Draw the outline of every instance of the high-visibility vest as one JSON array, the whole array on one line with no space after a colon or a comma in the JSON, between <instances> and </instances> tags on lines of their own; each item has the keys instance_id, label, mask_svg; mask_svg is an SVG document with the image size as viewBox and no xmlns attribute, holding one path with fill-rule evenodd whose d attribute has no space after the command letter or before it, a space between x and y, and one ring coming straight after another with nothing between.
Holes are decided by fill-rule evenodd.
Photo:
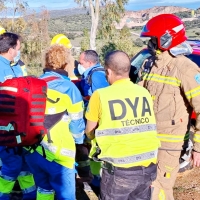
<instances>
[{"instance_id":1,"label":"high-visibility vest","mask_svg":"<svg viewBox=\"0 0 200 200\"><path fill-rule=\"evenodd\" d=\"M50 135L52 142L53 143L49 143L49 139L46 134L41 143L41 144L44 148L45 149L46 159L50 161L54 161L60 164L69 168L73 168L75 161L75 143L72 135L69 130L69 127L70 119L67 113L67 112L62 116L62 117L50 130ZM57 100L57 103L52 103L48 101L46 107L45 114L54 116L54 114L61 113L67 110L68 106L72 105L71 104L71 100L69 96L65 94L63 94L55 90L49 89L48 88L47 94L48 98L56 102ZM41 146L38 146L36 150L42 155L43 155L43 150ZM49 123L53 123L53 120L52 122Z\"/></svg>"},{"instance_id":2,"label":"high-visibility vest","mask_svg":"<svg viewBox=\"0 0 200 200\"><path fill-rule=\"evenodd\" d=\"M90 155L91 157L95 152L96 144L100 148L101 152L98 156L99 159L111 163L115 166L119 167L128 168L134 166L147 166L151 163L156 163L157 157L157 151L160 143L157 137L156 124L152 103L152 98L148 91L144 88L134 84L129 81L123 81L112 85L109 87L97 90L99 93L102 111L98 127L95 132L95 138L92 142L92 147Z\"/></svg>"}]
</instances>

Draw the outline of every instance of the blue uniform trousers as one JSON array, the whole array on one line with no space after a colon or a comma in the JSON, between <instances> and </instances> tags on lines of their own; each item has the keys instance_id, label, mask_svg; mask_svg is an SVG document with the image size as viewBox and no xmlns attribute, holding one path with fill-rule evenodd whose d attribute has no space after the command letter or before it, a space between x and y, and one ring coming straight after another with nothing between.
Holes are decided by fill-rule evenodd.
<instances>
[{"instance_id":1,"label":"blue uniform trousers","mask_svg":"<svg viewBox=\"0 0 200 200\"><path fill-rule=\"evenodd\" d=\"M70 169L59 164L53 161L51 162L46 159L36 151L35 152L27 154L25 157L28 164L30 168L32 173L33 173L36 184L38 186L37 195L37 200L53 200L54 198L54 193L55 191L57 200L75 200L75 171L74 169Z\"/></svg>"},{"instance_id":2,"label":"blue uniform trousers","mask_svg":"<svg viewBox=\"0 0 200 200\"><path fill-rule=\"evenodd\" d=\"M14 185L16 180L18 179L20 187L21 187L23 194L23 199L26 200L30 200L35 199L36 195L36 188L32 174L31 174L28 166L25 161L24 157L25 156L16 154L17 149L8 149L7 151L5 147L0 147L0 156L2 163L1 173L0 178L0 200L9 200L9 196L12 191Z\"/></svg>"}]
</instances>

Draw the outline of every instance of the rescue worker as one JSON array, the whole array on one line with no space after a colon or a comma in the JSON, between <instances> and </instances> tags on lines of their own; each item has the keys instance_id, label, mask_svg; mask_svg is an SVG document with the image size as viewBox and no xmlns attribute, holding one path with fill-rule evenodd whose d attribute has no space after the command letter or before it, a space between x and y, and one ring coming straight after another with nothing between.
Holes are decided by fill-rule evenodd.
<instances>
[{"instance_id":1,"label":"rescue worker","mask_svg":"<svg viewBox=\"0 0 200 200\"><path fill-rule=\"evenodd\" d=\"M83 118L83 103L81 95L76 86L72 83L68 77L68 74L66 70L71 58L69 49L67 49L62 45L55 44L49 48L45 55L45 66L44 73L40 78L47 81L48 85L47 97L48 97L45 114L46 114L45 126L48 130L48 133L43 139L40 145L33 152L26 155L27 162L33 174L38 187L37 192L37 200L54 200L54 192L56 195L56 199L61 200L75 200L75 171L74 167L75 161L75 143L79 144L83 143L85 124Z\"/></svg>"},{"instance_id":2,"label":"rescue worker","mask_svg":"<svg viewBox=\"0 0 200 200\"><path fill-rule=\"evenodd\" d=\"M92 140L92 147L89 155L95 160L102 160L104 164L103 165L102 177L100 189L100 199L103 200L131 200L135 199L150 200L151 196L151 191L150 186L152 182L156 177L156 169L157 153L160 143L157 137L155 116L154 115L151 96L147 90L139 86L132 83L129 78L129 73L131 64L128 55L121 51L113 51L115 52L108 53L105 58L105 67L107 79L111 86L96 90L92 95L90 99L86 114L87 121L86 130L87 137Z\"/></svg>"},{"instance_id":3,"label":"rescue worker","mask_svg":"<svg viewBox=\"0 0 200 200\"><path fill-rule=\"evenodd\" d=\"M30 200L35 199L36 193L36 189L32 174L30 173L27 165L24 160L24 156L17 155L17 148L8 149L4 146L0 146L0 157L2 161L2 165L0 179L0 200L8 200L14 186L16 180L18 180L20 186L23 193L23 199ZM0 82L4 82L6 79L10 79L14 77L19 77L24 75L21 68L19 65L11 66L11 62L14 61L20 50L20 40L19 36L13 33L6 32L0 35L0 69L1 67L0 74Z\"/></svg>"},{"instance_id":4,"label":"rescue worker","mask_svg":"<svg viewBox=\"0 0 200 200\"><path fill-rule=\"evenodd\" d=\"M90 173L90 162L88 159L88 147L83 144L76 144L76 161L80 160L77 162L77 166L76 168L78 173L80 177L84 177L84 181L85 181L85 176L88 182L91 182L92 177ZM51 45L57 44L65 46L67 49L71 49L72 45L69 39L63 34L58 34L54 36L51 41ZM69 55L70 57L69 62L70 62L67 66L68 75L71 81L75 83L76 81L80 82L79 81L76 75L75 77L74 71L76 71L75 64L76 63L74 59L71 55ZM79 179L77 179L78 181L79 183ZM83 181L81 181L81 185L82 183ZM74 66L73 64L74 62ZM82 170L79 170L80 169Z\"/></svg>"},{"instance_id":5,"label":"rescue worker","mask_svg":"<svg viewBox=\"0 0 200 200\"><path fill-rule=\"evenodd\" d=\"M153 183L153 200L173 200L173 188L179 168L179 160L182 148L184 144L188 140L189 136L190 123L189 121L192 110L194 109L195 113L200 113L200 95L199 91L200 85L200 70L196 64L183 55L186 54L190 54L192 51L191 47L187 44L184 23L176 16L172 14L161 14L149 20L141 32L141 37L149 37L151 38L148 43L148 48L152 55L143 65L139 84L144 86L151 93L154 103L154 110L157 123L158 137L161 142L161 147L158 152L158 173L157 178ZM200 167L200 115L197 114L196 130L194 136L193 159L194 166Z\"/></svg>"},{"instance_id":6,"label":"rescue worker","mask_svg":"<svg viewBox=\"0 0 200 200\"><path fill-rule=\"evenodd\" d=\"M67 49L71 49L72 47L72 45L69 39L63 34L58 34L54 36L51 41L51 45L57 44L65 46ZM78 79L75 74L74 72L75 68L75 60L71 54L67 56L70 56L70 60L69 62L71 63L68 63L67 68L68 75L70 79L70 80L74 81L72 80L76 80Z\"/></svg>"},{"instance_id":7,"label":"rescue worker","mask_svg":"<svg viewBox=\"0 0 200 200\"><path fill-rule=\"evenodd\" d=\"M78 70L81 75L82 75L81 80L81 81L76 84L79 89L80 90L84 100L85 108L85 110L88 104L88 101L93 92L100 88L103 88L108 86L109 85L107 81L105 76L105 72L104 68L100 65L99 57L96 51L92 50L86 50L80 54L79 61ZM96 190L97 194L100 186L100 174L101 162L95 162L91 159L89 163L88 156L90 148L86 148L86 146L84 145L79 145L77 148L77 159L80 161L76 161L79 163L78 170L79 174L81 174L82 178L84 173L86 175L84 176L89 176L88 166L90 165L90 168L93 175L93 179L91 183L91 186L92 184L94 190ZM86 145L91 142L89 141L88 143L87 137L85 141ZM87 171L88 173L85 172Z\"/></svg>"},{"instance_id":8,"label":"rescue worker","mask_svg":"<svg viewBox=\"0 0 200 200\"><path fill-rule=\"evenodd\" d=\"M17 65L21 66L22 72L23 72L23 76L27 76L27 71L26 66L23 61L20 60L20 50L19 52L18 50L17 55L14 59L14 60L11 64L11 66ZM0 28L0 34L6 33L6 31L1 25Z\"/></svg>"},{"instance_id":9,"label":"rescue worker","mask_svg":"<svg viewBox=\"0 0 200 200\"><path fill-rule=\"evenodd\" d=\"M98 89L101 88L107 87L109 85L105 77L105 73L104 69L100 64L99 57L96 51L92 50L86 50L80 54L79 61L80 65L79 63L78 70L80 75L81 74L82 75L80 83L77 86L81 92L82 95L84 99L85 105L85 107L87 107L88 101L93 92Z\"/></svg>"}]
</instances>

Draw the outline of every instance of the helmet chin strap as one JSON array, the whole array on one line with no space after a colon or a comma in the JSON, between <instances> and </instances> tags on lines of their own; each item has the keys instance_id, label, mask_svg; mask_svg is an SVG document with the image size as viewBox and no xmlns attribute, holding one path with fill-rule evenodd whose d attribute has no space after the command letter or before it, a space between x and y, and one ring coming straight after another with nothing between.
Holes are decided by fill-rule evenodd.
<instances>
[{"instance_id":1,"label":"helmet chin strap","mask_svg":"<svg viewBox=\"0 0 200 200\"><path fill-rule=\"evenodd\" d=\"M156 52L158 49L157 40L156 43L154 39L154 42L151 38L148 42L147 47L149 51L150 54L154 56L156 56Z\"/></svg>"}]
</instances>

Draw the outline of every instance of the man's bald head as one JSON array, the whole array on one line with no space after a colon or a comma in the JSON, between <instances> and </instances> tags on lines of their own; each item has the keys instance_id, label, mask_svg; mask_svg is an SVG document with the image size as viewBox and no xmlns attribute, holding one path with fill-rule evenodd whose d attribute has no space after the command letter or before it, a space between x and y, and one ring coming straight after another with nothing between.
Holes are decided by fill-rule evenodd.
<instances>
[{"instance_id":1,"label":"man's bald head","mask_svg":"<svg viewBox=\"0 0 200 200\"><path fill-rule=\"evenodd\" d=\"M130 60L128 56L125 52L116 50L118 51L114 51L107 54L105 58L105 66L106 70L108 68L112 70L115 74L115 75L120 76L129 76L129 73L131 65Z\"/></svg>"}]
</instances>

